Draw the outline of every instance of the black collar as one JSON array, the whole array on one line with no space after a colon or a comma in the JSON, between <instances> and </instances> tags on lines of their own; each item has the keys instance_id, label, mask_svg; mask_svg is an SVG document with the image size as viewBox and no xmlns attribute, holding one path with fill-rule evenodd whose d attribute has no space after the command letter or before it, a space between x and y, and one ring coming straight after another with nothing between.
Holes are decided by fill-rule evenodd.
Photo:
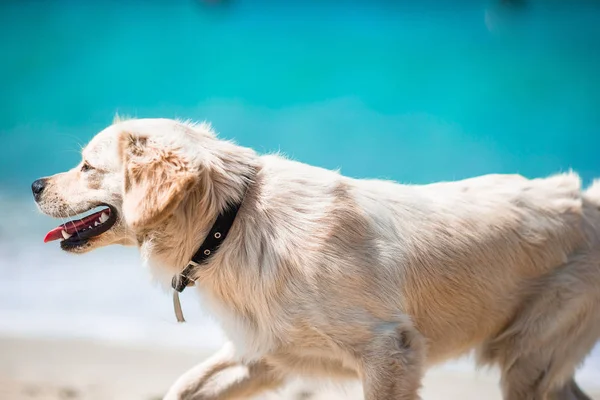
<instances>
[{"instance_id":1,"label":"black collar","mask_svg":"<svg viewBox=\"0 0 600 400\"><path fill-rule=\"evenodd\" d=\"M226 238L229 231L235 220L237 214L241 206L241 202L231 205L219 214L203 243L196 252L187 266L179 275L175 275L172 280L172 286L174 290L180 293L188 286L194 286L193 279L189 278L193 275L193 270L207 261L217 250Z\"/></svg>"}]
</instances>

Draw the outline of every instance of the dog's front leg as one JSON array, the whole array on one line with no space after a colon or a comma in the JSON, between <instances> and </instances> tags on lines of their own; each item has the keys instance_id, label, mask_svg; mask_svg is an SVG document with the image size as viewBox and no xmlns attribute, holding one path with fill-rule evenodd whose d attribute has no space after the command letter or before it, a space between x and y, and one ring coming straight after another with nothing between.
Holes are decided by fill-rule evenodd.
<instances>
[{"instance_id":1,"label":"dog's front leg","mask_svg":"<svg viewBox=\"0 0 600 400\"><path fill-rule=\"evenodd\" d=\"M365 400L419 400L418 392L421 384L424 354L423 337L412 326L388 325L374 332L369 343L365 345L361 355L362 367L362 376Z\"/></svg>"},{"instance_id":2,"label":"dog's front leg","mask_svg":"<svg viewBox=\"0 0 600 400\"><path fill-rule=\"evenodd\" d=\"M259 362L248 364L242 364L235 359L232 344L227 344L217 354L188 371L178 379L165 396L163 400L222 400L246 398L257 394L263 391L276 388L282 385L284 379L274 369L263 362Z\"/></svg>"}]
</instances>

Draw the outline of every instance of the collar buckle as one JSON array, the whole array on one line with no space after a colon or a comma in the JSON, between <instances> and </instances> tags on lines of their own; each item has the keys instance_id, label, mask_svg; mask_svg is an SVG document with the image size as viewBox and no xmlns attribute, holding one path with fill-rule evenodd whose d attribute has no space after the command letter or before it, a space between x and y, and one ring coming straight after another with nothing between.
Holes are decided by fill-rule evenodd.
<instances>
[{"instance_id":1,"label":"collar buckle","mask_svg":"<svg viewBox=\"0 0 600 400\"><path fill-rule=\"evenodd\" d=\"M194 286L194 281L189 276L191 271L195 268L200 266L200 264L192 260L191 259L186 268L183 270L181 274L173 276L171 284L172 288L176 291L180 293L188 286Z\"/></svg>"}]
</instances>

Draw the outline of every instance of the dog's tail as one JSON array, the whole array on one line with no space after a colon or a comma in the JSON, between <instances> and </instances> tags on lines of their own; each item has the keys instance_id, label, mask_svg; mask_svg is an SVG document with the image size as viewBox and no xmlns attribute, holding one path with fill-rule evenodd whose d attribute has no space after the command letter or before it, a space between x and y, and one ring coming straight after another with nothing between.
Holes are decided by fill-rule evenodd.
<instances>
[{"instance_id":1,"label":"dog's tail","mask_svg":"<svg viewBox=\"0 0 600 400\"><path fill-rule=\"evenodd\" d=\"M595 179L589 187L584 191L583 195L586 200L595 205L599 207L600 207L600 179Z\"/></svg>"}]
</instances>

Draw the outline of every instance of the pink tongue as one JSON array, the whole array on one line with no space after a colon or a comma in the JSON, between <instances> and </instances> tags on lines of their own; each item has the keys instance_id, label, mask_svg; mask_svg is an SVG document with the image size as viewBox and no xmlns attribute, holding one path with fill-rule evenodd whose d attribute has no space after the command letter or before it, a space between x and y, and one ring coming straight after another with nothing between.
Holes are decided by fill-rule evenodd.
<instances>
[{"instance_id":1,"label":"pink tongue","mask_svg":"<svg viewBox=\"0 0 600 400\"><path fill-rule=\"evenodd\" d=\"M44 243L57 240L59 239L63 239L62 232L64 229L68 234L73 235L89 226L94 226L94 222L99 219L103 212L108 214L111 212L107 209L90 215L79 220L70 221L63 225L57 227L53 229L47 233L44 239Z\"/></svg>"},{"instance_id":2,"label":"pink tongue","mask_svg":"<svg viewBox=\"0 0 600 400\"><path fill-rule=\"evenodd\" d=\"M64 238L63 237L61 231L64 229L63 226L60 226L55 228L48 232L44 238L44 243Z\"/></svg>"}]
</instances>

